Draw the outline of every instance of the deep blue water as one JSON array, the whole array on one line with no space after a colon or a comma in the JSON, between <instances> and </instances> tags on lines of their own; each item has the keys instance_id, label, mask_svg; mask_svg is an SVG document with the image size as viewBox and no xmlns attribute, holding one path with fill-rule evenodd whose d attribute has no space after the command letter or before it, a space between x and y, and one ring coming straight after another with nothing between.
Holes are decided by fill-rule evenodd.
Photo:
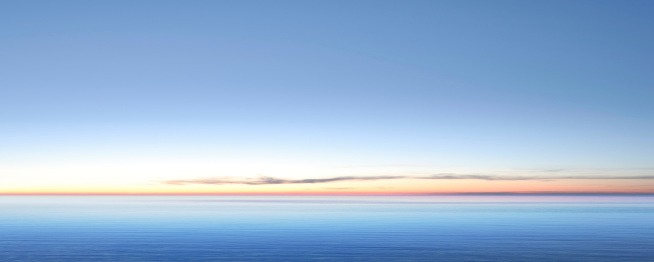
<instances>
[{"instance_id":1,"label":"deep blue water","mask_svg":"<svg viewBox=\"0 0 654 262\"><path fill-rule=\"evenodd\" d=\"M369 196L363 197L309 196L0 196L0 261L294 261L638 261L654 261L654 196Z\"/></svg>"}]
</instances>

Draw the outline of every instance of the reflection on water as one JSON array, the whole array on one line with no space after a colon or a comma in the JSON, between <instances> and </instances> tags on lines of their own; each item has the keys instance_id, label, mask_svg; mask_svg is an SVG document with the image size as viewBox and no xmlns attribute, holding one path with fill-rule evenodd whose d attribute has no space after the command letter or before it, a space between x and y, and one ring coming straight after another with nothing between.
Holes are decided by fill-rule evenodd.
<instances>
[{"instance_id":1,"label":"reflection on water","mask_svg":"<svg viewBox=\"0 0 654 262\"><path fill-rule=\"evenodd\" d=\"M650 196L258 196L0 196L0 261L640 261L649 261L654 255L654 197Z\"/></svg>"}]
</instances>

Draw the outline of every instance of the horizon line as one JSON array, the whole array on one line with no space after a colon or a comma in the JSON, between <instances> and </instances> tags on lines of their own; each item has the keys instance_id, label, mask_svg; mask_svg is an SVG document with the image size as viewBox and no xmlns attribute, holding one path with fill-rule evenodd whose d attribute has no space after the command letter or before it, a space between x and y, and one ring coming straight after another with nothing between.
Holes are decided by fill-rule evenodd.
<instances>
[{"instance_id":1,"label":"horizon line","mask_svg":"<svg viewBox=\"0 0 654 262\"><path fill-rule=\"evenodd\" d=\"M540 192L464 192L462 193L407 193L385 194L357 193L344 194L316 193L0 193L0 196L558 196L621 196L654 196L654 192Z\"/></svg>"}]
</instances>

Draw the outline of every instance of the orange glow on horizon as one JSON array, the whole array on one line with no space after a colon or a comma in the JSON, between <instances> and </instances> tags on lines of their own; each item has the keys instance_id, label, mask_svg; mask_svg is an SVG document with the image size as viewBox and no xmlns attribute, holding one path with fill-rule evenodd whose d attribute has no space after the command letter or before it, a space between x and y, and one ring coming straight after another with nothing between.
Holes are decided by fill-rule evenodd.
<instances>
[{"instance_id":1,"label":"orange glow on horizon","mask_svg":"<svg viewBox=\"0 0 654 262\"><path fill-rule=\"evenodd\" d=\"M645 181L637 180L571 180L573 179L552 181L526 180L490 181L486 180L435 180L413 179L397 179L399 180L359 181L328 183L250 185L209 185L205 184L175 185L159 184L103 185L50 186L44 185L0 188L0 195L451 195L474 194L514 194L518 195L549 194L654 194L654 187L640 186Z\"/></svg>"}]
</instances>

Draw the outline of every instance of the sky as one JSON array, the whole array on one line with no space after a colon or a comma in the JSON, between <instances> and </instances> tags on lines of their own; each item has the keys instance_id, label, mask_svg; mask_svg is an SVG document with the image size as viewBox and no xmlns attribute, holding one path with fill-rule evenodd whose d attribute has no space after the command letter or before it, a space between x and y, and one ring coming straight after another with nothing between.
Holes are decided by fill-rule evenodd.
<instances>
[{"instance_id":1,"label":"sky","mask_svg":"<svg viewBox=\"0 0 654 262\"><path fill-rule=\"evenodd\" d=\"M441 1L282 1L182 1L66 0L62 1L10 0L0 4L0 194L481 194L654 193L654 50L654 3L650 1L553 0Z\"/></svg>"}]
</instances>

